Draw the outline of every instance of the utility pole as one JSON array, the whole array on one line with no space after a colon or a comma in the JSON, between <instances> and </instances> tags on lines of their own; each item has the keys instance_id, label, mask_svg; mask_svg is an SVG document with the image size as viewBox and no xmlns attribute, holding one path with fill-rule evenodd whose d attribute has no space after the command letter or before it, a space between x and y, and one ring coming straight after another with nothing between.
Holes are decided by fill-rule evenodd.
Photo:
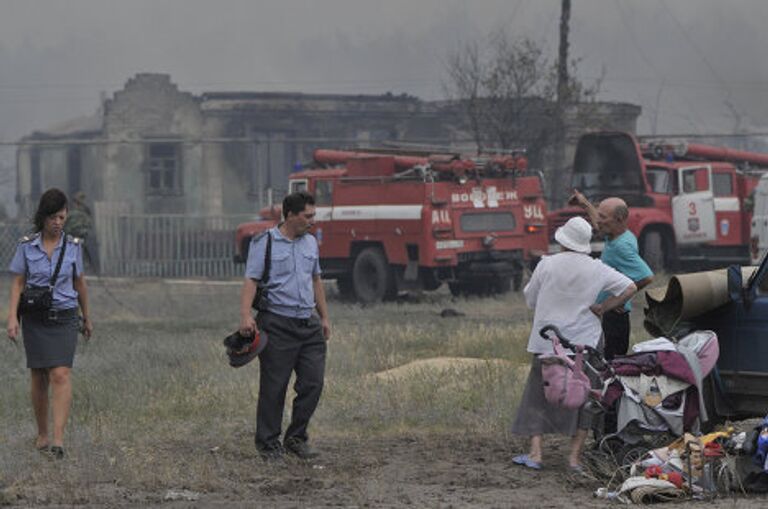
<instances>
[{"instance_id":1,"label":"utility pole","mask_svg":"<svg viewBox=\"0 0 768 509\"><path fill-rule=\"evenodd\" d=\"M569 99L568 59L569 41L569 27L571 8L571 0L562 0L561 5L561 14L559 32L558 76L557 85L557 100L560 105L565 105Z\"/></svg>"},{"instance_id":2,"label":"utility pole","mask_svg":"<svg viewBox=\"0 0 768 509\"><path fill-rule=\"evenodd\" d=\"M570 99L570 88L568 72L569 28L571 9L571 0L561 0L561 13L559 31L559 45L557 77L556 117L555 136L553 147L554 156L553 161L555 167L552 169L550 181L551 187L549 191L550 205L554 207L559 207L564 189L566 168L565 153L566 136L567 132L565 118L566 109Z\"/></svg>"}]
</instances>

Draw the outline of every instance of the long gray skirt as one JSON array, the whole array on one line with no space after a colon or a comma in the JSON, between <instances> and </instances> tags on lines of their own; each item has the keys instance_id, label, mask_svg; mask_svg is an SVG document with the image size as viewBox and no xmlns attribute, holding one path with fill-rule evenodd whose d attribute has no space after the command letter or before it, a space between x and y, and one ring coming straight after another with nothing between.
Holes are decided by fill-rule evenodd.
<instances>
[{"instance_id":1,"label":"long gray skirt","mask_svg":"<svg viewBox=\"0 0 768 509\"><path fill-rule=\"evenodd\" d=\"M77 314L52 321L35 314L22 316L21 326L27 361L27 367L31 369L37 369L59 367L72 367L78 336L79 319Z\"/></svg>"},{"instance_id":2,"label":"long gray skirt","mask_svg":"<svg viewBox=\"0 0 768 509\"><path fill-rule=\"evenodd\" d=\"M573 436L578 429L589 429L591 424L590 415L582 409L570 410L551 405L545 399L541 366L541 362L538 356L534 355L524 391L512 428L512 432L519 435L527 436L549 434L557 434L569 436Z\"/></svg>"}]
</instances>

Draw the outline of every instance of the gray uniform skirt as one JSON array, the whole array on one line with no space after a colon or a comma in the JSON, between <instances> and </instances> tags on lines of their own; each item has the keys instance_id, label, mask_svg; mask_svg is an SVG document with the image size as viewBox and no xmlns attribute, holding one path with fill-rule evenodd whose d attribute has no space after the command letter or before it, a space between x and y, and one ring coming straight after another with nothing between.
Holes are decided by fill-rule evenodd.
<instances>
[{"instance_id":1,"label":"gray uniform skirt","mask_svg":"<svg viewBox=\"0 0 768 509\"><path fill-rule=\"evenodd\" d=\"M23 339L25 348L28 368L33 369L60 367L72 367L78 336L79 317L76 312L65 310L66 316L60 316L54 320L49 319L39 314L30 314L22 315L21 322Z\"/></svg>"},{"instance_id":2,"label":"gray uniform skirt","mask_svg":"<svg viewBox=\"0 0 768 509\"><path fill-rule=\"evenodd\" d=\"M545 399L541 366L541 362L538 356L534 354L527 382L512 427L512 432L519 435L527 436L549 434L559 434L569 436L573 436L578 429L589 429L591 424L590 414L581 409L571 410L551 405Z\"/></svg>"}]
</instances>

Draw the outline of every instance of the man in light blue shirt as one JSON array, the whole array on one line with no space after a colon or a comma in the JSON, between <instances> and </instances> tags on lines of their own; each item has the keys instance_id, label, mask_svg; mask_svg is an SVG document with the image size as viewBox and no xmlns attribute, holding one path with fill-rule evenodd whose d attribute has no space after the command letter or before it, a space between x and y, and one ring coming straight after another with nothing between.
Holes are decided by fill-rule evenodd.
<instances>
[{"instance_id":1,"label":"man in light blue shirt","mask_svg":"<svg viewBox=\"0 0 768 509\"><path fill-rule=\"evenodd\" d=\"M330 335L330 325L323 286L320 275L318 241L308 232L314 223L315 211L314 198L305 191L287 195L282 204L283 222L251 242L241 294L240 333L245 336L252 335L257 326L268 338L266 346L260 354L260 381L257 411L256 447L265 460L279 459L285 449L302 459L312 459L318 455L308 444L307 426L319 402L323 386L326 349L326 342ZM281 445L280 439L286 391L291 375L295 371L296 375L295 392L291 421ZM263 285L266 292L266 304L254 319L251 308L258 286L262 285L262 278L267 279ZM270 260L268 277L264 277L267 252Z\"/></svg>"},{"instance_id":2,"label":"man in light blue shirt","mask_svg":"<svg viewBox=\"0 0 768 509\"><path fill-rule=\"evenodd\" d=\"M628 228L627 223L629 211L625 201L616 197L606 198L596 208L576 189L569 202L577 204L585 209L593 225L604 238L605 244L601 256L603 262L630 278L640 290L652 281L653 273L650 268L640 255L636 237ZM618 355L625 355L628 350L631 325L630 320L631 302L628 301L625 305L602 315L602 323L605 346L605 357L609 360ZM598 304L609 296L601 293L597 300Z\"/></svg>"}]
</instances>

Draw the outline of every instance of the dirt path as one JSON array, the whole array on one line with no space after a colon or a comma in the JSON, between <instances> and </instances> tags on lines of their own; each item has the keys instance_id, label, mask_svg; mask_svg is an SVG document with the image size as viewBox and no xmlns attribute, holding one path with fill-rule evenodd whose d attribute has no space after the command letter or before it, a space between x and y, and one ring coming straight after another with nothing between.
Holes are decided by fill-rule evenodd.
<instances>
[{"instance_id":1,"label":"dirt path","mask_svg":"<svg viewBox=\"0 0 768 509\"><path fill-rule=\"evenodd\" d=\"M89 499L80 501L85 507L158 504L164 507L326 507L503 507L544 508L565 507L602 508L612 506L611 502L593 498L592 493L601 483L587 479L569 477L557 454L550 454L550 462L540 473L511 465L511 457L523 450L524 442L496 439L433 437L429 436L341 440L323 440L318 443L323 453L322 460L306 463L291 459L275 464L264 464L257 458L254 449L240 450L233 443L216 452L217 476L228 477L228 485L208 492L186 492L195 499L167 501L167 488L157 492L140 492L107 484L91 487ZM676 503L675 507L752 508L765 507L768 500L764 497L721 499L712 502L695 501ZM193 461L197 451L184 450L169 451L178 454L180 461ZM566 451L566 440L556 439L548 442L555 450ZM31 500L16 500L11 503L29 506ZM183 492L183 485L173 491Z\"/></svg>"}]
</instances>

